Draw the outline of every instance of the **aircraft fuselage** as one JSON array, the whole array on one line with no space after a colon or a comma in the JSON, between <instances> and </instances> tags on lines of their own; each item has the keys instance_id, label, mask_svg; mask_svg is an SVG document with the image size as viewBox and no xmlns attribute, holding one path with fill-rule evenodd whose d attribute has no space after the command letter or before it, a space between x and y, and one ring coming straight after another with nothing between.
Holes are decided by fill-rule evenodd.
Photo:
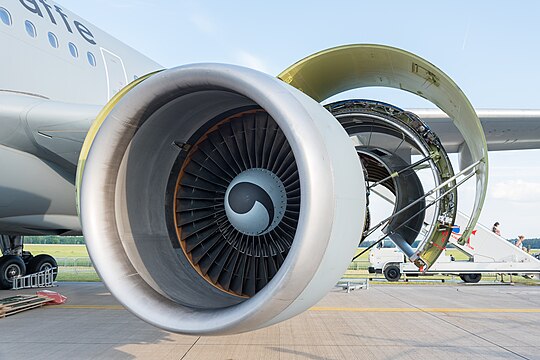
<instances>
[{"instance_id":1,"label":"aircraft fuselage","mask_svg":"<svg viewBox=\"0 0 540 360\"><path fill-rule=\"evenodd\" d=\"M0 0L0 43L6 56L0 57L0 66L3 70L0 79L0 166L3 173L0 188L0 233L18 235L80 233L81 227L77 216L74 184L78 154L90 125L101 108L113 95L134 79L162 67L155 62L52 1L44 0L22 0L14 1Z\"/></svg>"}]
</instances>

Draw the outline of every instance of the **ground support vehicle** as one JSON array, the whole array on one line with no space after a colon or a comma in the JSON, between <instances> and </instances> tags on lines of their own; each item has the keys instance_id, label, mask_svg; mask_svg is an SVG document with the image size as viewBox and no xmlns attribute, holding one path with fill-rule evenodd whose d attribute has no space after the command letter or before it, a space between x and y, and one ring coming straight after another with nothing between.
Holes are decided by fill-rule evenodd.
<instances>
[{"instance_id":1,"label":"ground support vehicle","mask_svg":"<svg viewBox=\"0 0 540 360\"><path fill-rule=\"evenodd\" d=\"M459 212L456 221L456 230L452 235L449 242L458 250L467 255L467 260L457 260L452 256L447 254L445 250L432 267L425 272L420 271L398 248L392 245L390 240L382 241L381 246L371 250L369 257L370 262L369 273L382 273L388 281L398 281L404 273L407 276L430 275L442 274L459 276L464 282L473 283L479 282L483 274L490 273L500 274L517 275L540 280L540 259L532 255L481 225L477 224L476 228L464 245L459 244L461 226L465 226L468 221L467 217Z\"/></svg>"}]
</instances>

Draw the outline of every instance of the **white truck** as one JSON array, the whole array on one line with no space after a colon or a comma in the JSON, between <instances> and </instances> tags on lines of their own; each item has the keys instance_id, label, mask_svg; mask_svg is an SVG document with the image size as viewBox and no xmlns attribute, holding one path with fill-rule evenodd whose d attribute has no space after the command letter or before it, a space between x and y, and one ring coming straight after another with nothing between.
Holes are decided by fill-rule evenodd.
<instances>
[{"instance_id":1,"label":"white truck","mask_svg":"<svg viewBox=\"0 0 540 360\"><path fill-rule=\"evenodd\" d=\"M489 273L519 275L540 280L540 255L533 256L478 223L476 228L471 236L463 246L458 243L460 236L459 230L452 234L449 243L453 244L456 249L467 255L468 260L455 260L453 256L447 255L445 250L429 270L423 273L412 263L405 256L390 240L384 240L379 247L372 249L369 255L370 266L369 273L382 273L388 281L398 281L403 273L410 276L444 274L458 275L464 282L475 283L479 281L484 273ZM466 226L468 219L462 213L458 213L456 220L457 230L461 224Z\"/></svg>"}]
</instances>

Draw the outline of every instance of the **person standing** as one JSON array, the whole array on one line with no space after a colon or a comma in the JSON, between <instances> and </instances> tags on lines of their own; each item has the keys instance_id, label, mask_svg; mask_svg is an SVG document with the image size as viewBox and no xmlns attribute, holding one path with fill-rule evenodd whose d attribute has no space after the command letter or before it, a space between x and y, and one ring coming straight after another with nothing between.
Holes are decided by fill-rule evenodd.
<instances>
[{"instance_id":1,"label":"person standing","mask_svg":"<svg viewBox=\"0 0 540 360\"><path fill-rule=\"evenodd\" d=\"M521 249L522 248L522 244L525 238L523 235L519 235L518 238L518 239L515 245L519 248Z\"/></svg>"},{"instance_id":2,"label":"person standing","mask_svg":"<svg viewBox=\"0 0 540 360\"><path fill-rule=\"evenodd\" d=\"M500 236L501 236L500 230L499 228L499 224L500 226L499 222L495 222L492 228L492 232Z\"/></svg>"}]
</instances>

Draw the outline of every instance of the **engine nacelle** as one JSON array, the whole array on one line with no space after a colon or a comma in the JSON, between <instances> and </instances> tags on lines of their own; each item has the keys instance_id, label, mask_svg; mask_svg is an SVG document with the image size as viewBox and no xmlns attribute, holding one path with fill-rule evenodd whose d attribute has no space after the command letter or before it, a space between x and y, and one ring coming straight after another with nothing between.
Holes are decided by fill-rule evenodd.
<instances>
[{"instance_id":1,"label":"engine nacelle","mask_svg":"<svg viewBox=\"0 0 540 360\"><path fill-rule=\"evenodd\" d=\"M377 45L351 45L323 51L303 59L279 75L280 80L252 70L234 66L206 64L179 67L139 79L121 91L104 107L88 134L79 161L77 183L80 216L89 253L100 276L120 302L140 318L169 331L198 335L239 333L275 324L307 309L323 297L344 272L359 241L381 227L422 270L432 265L446 246L457 208L457 187L470 178L476 178L476 194L471 219L462 236L465 240L477 221L485 197L487 180L487 148L480 123L468 99L450 78L427 61L403 50ZM342 91L365 86L385 86L409 91L430 100L450 116L462 135L469 155L456 175L436 135L417 116L387 104L358 100L328 104L330 112L317 103ZM368 211L366 192L374 192L380 183L395 197L392 215L373 226L365 226ZM427 191L416 173L426 166L433 172L433 187ZM423 158L412 164L398 157L403 144ZM417 249L411 248L416 236L423 231L423 239ZM424 221L426 209L432 206L430 223Z\"/></svg>"},{"instance_id":2,"label":"engine nacelle","mask_svg":"<svg viewBox=\"0 0 540 360\"><path fill-rule=\"evenodd\" d=\"M229 334L257 329L289 318L307 309L321 299L343 274L361 238L365 220L366 194L362 168L348 135L331 114L311 98L276 78L246 68L215 64L203 64L180 67L158 73L130 85L108 103L90 131L81 155L78 178L80 216L90 256L99 274L113 295L127 308L142 319L167 330L187 334Z\"/></svg>"},{"instance_id":3,"label":"engine nacelle","mask_svg":"<svg viewBox=\"0 0 540 360\"><path fill-rule=\"evenodd\" d=\"M423 270L429 268L436 260L444 249L450 236L457 207L455 192L458 187L470 178L475 177L475 196L469 222L464 230L460 241L466 241L471 234L478 219L486 196L488 175L488 160L487 145L482 127L473 107L465 95L453 80L434 65L416 55L400 49L382 45L368 44L352 44L324 50L304 58L283 71L278 77L284 81L301 90L318 101L323 101L339 93L353 89L374 86L393 88L409 92L424 98L438 107L450 117L463 139L461 152L460 172L454 175L444 151L440 151L436 134L430 134L417 116L405 116L406 129L412 127L411 140L422 142L422 137L427 136L428 147L437 160L431 162L435 173L439 172L445 175L437 181L438 185L424 195L436 194L436 200L429 205L439 205L446 209L440 213L429 233L414 252L410 246L402 246L402 250ZM409 131L401 127L399 118L391 127L398 127L403 135ZM396 245L411 243L414 239L401 239ZM380 117L379 110L367 116ZM353 113L350 121L354 122L358 121ZM389 107L390 114L396 112ZM355 136L354 129L350 135ZM345 119L339 121L349 122Z\"/></svg>"}]
</instances>

